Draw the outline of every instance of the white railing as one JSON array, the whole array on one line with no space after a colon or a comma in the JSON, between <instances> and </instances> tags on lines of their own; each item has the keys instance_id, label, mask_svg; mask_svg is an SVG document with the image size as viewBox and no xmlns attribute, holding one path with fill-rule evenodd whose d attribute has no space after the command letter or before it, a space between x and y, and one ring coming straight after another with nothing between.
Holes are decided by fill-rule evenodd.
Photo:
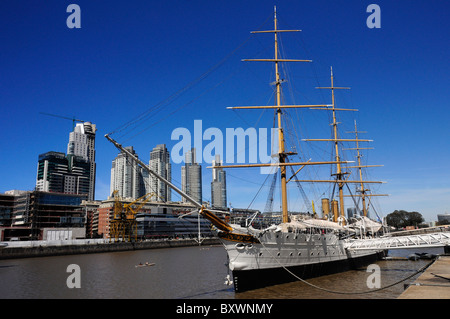
<instances>
[{"instance_id":1,"label":"white railing","mask_svg":"<svg viewBox=\"0 0 450 319\"><path fill-rule=\"evenodd\" d=\"M352 239L346 240L344 247L349 250L363 250L392 249L424 248L444 247L450 245L450 232L438 232L438 233L414 235L393 237L389 237L368 239Z\"/></svg>"}]
</instances>

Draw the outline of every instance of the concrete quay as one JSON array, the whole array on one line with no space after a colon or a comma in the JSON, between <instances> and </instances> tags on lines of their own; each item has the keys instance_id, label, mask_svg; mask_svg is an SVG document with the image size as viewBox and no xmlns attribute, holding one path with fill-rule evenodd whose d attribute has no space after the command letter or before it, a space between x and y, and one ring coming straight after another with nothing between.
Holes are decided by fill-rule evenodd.
<instances>
[{"instance_id":1,"label":"concrete quay","mask_svg":"<svg viewBox=\"0 0 450 319\"><path fill-rule=\"evenodd\" d=\"M195 246L199 244L193 239L166 239L164 240L155 240L139 242L114 242L110 243L106 242L99 243L94 240L75 240L70 243L59 242L58 244L41 242L35 241L32 246L7 246L0 249L0 260L7 259L53 256L80 254L86 254L110 252L125 251L147 249L154 249ZM205 246L210 245L215 245L220 243L217 238L206 238L201 244Z\"/></svg>"},{"instance_id":2,"label":"concrete quay","mask_svg":"<svg viewBox=\"0 0 450 319\"><path fill-rule=\"evenodd\" d=\"M450 255L443 255L445 256L440 256L434 261L432 265L427 268L424 273L417 278L415 282L408 287L397 299L450 299Z\"/></svg>"}]
</instances>

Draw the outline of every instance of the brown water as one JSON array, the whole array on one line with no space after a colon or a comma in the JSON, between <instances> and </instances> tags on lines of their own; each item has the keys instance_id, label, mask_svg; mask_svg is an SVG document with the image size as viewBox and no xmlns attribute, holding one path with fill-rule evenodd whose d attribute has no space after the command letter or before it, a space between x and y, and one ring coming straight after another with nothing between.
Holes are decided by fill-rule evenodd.
<instances>
[{"instance_id":1,"label":"brown water","mask_svg":"<svg viewBox=\"0 0 450 319\"><path fill-rule=\"evenodd\" d=\"M194 299L198 298L211 299L247 299L260 298L279 299L344 298L348 299L371 298L397 298L404 290L403 283L382 291L366 294L349 295L340 293L329 293L301 282L296 282L235 294L232 287L224 284L225 278L228 273L226 264L226 253L220 245L213 247L190 247L93 254L6 260L0 260L0 298L81 298L90 299L97 298ZM325 289L342 292L367 291L367 279L370 274L364 268L308 280L308 282ZM430 261L424 260L415 261L401 260L377 262L381 270L381 287L385 286L402 279L413 273ZM68 288L66 281L73 274L66 270L71 263L80 266L80 280L81 288ZM155 263L154 266L137 268L135 265L146 262ZM415 277L404 283L412 283Z\"/></svg>"}]
</instances>

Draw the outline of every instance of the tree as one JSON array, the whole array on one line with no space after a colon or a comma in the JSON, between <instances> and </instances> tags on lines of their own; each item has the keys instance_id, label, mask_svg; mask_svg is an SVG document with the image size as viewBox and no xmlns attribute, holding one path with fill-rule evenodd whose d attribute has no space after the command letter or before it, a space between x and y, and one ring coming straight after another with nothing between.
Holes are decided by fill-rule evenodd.
<instances>
[{"instance_id":1,"label":"tree","mask_svg":"<svg viewBox=\"0 0 450 319\"><path fill-rule=\"evenodd\" d=\"M424 220L424 219L420 213L416 212L409 212L402 210L396 210L392 213L387 215L386 218L387 224L394 227L399 228L403 228L409 226L417 226L425 221Z\"/></svg>"}]
</instances>

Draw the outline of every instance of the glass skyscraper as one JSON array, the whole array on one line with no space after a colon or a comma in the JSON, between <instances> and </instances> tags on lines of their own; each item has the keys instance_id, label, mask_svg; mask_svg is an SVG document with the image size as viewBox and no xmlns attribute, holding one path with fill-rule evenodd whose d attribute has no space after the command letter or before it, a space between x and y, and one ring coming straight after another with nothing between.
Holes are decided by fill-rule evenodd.
<instances>
[{"instance_id":1,"label":"glass skyscraper","mask_svg":"<svg viewBox=\"0 0 450 319\"><path fill-rule=\"evenodd\" d=\"M185 165L181 167L182 187L182 191L186 193L196 200L200 203L202 203L202 177L201 166L196 161L196 150L197 149L193 148L185 154ZM183 202L187 201L184 197Z\"/></svg>"},{"instance_id":2,"label":"glass skyscraper","mask_svg":"<svg viewBox=\"0 0 450 319\"><path fill-rule=\"evenodd\" d=\"M171 171L170 154L167 149L165 144L158 144L150 153L150 158L149 165L150 169L164 178L170 182L171 180ZM166 184L157 178L150 174L149 178L151 191L157 195L155 199L157 201L161 201L166 202L171 201L171 188Z\"/></svg>"},{"instance_id":3,"label":"glass skyscraper","mask_svg":"<svg viewBox=\"0 0 450 319\"><path fill-rule=\"evenodd\" d=\"M226 172L221 168L213 168L212 175L213 179L211 183L211 206L218 208L226 208L227 206L226 180ZM212 162L212 166L221 166L222 162L220 159L220 155L216 155L214 160Z\"/></svg>"},{"instance_id":4,"label":"glass skyscraper","mask_svg":"<svg viewBox=\"0 0 450 319\"><path fill-rule=\"evenodd\" d=\"M95 182L96 174L95 151L95 143L96 125L89 122L82 123L78 123L70 134L69 137L69 142L67 148L67 155L74 155L82 158L89 163L89 185L88 200L93 201L95 198Z\"/></svg>"}]
</instances>

